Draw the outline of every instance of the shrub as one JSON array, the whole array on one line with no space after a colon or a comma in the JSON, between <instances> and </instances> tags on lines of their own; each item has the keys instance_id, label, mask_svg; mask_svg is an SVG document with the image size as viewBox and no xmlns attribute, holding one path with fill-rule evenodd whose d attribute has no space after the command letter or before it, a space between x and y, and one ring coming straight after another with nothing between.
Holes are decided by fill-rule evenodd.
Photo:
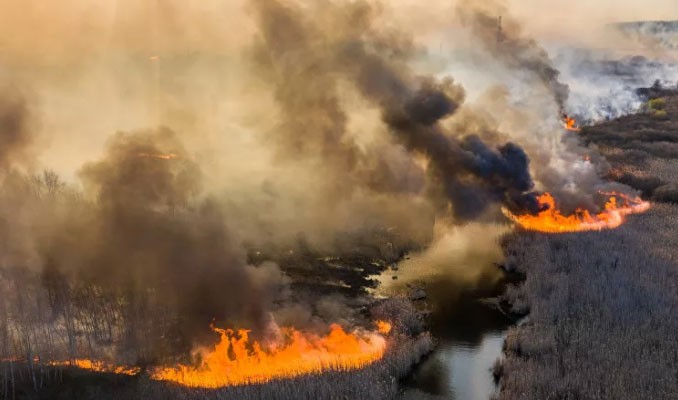
<instances>
[{"instance_id":1,"label":"shrub","mask_svg":"<svg viewBox=\"0 0 678 400\"><path fill-rule=\"evenodd\" d=\"M651 100L647 102L649 110L656 110L654 111L664 110L666 103L665 99L663 98L657 98Z\"/></svg>"},{"instance_id":2,"label":"shrub","mask_svg":"<svg viewBox=\"0 0 678 400\"><path fill-rule=\"evenodd\" d=\"M655 118L664 119L668 117L667 114L668 113L664 110L657 110L653 112L652 116Z\"/></svg>"}]
</instances>

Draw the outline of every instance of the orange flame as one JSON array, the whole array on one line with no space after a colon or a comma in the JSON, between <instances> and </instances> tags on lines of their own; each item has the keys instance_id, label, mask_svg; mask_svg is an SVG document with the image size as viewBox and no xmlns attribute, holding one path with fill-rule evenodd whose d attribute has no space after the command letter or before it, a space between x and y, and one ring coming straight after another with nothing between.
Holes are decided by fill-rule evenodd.
<instances>
[{"instance_id":1,"label":"orange flame","mask_svg":"<svg viewBox=\"0 0 678 400\"><path fill-rule=\"evenodd\" d=\"M646 212L651 204L638 198L631 198L622 194L614 193L602 193L610 196L603 211L593 215L586 210L577 209L573 215L565 216L556 208L555 200L551 194L545 193L538 197L540 205L549 207L535 215L516 215L502 207L504 215L525 229L529 230L552 233L559 233L613 229L619 227L625 220L626 215ZM618 204L618 198L622 200L622 204Z\"/></svg>"},{"instance_id":2,"label":"orange flame","mask_svg":"<svg viewBox=\"0 0 678 400\"><path fill-rule=\"evenodd\" d=\"M569 131L578 132L582 130L577 126L577 121L573 118L565 114L564 114L562 119L563 125L564 128Z\"/></svg>"},{"instance_id":3,"label":"orange flame","mask_svg":"<svg viewBox=\"0 0 678 400\"><path fill-rule=\"evenodd\" d=\"M391 330L391 324L385 321L375 321L379 333L359 330L348 333L340 326L336 324L330 325L330 332L325 336L301 332L293 328L281 328L279 340L265 351L259 342L249 340L249 331L245 330L234 331L230 329L211 328L221 336L220 342L212 349L200 352L202 363L197 367L182 365L170 367L159 367L150 370L151 379L171 381L185 386L211 388L265 382L275 379L289 378L331 370L349 370L362 368L382 358L386 348L386 336ZM135 375L141 373L141 368L131 366L119 365L97 360L79 358L71 360L46 362L52 366L69 366L96 372ZM6 358L0 362L22 361L20 358Z\"/></svg>"},{"instance_id":4,"label":"orange flame","mask_svg":"<svg viewBox=\"0 0 678 400\"><path fill-rule=\"evenodd\" d=\"M71 366L92 371L99 372L111 373L129 375L135 375L139 373L140 369L139 367L123 366L118 366L102 361L86 359L73 359L75 360L61 361L55 361L49 362L49 365L56 366Z\"/></svg>"},{"instance_id":5,"label":"orange flame","mask_svg":"<svg viewBox=\"0 0 678 400\"><path fill-rule=\"evenodd\" d=\"M377 320L379 321L376 321L377 330L380 334L385 335L387 335L391 332L392 328L392 324L386 321Z\"/></svg>"},{"instance_id":6,"label":"orange flame","mask_svg":"<svg viewBox=\"0 0 678 400\"><path fill-rule=\"evenodd\" d=\"M202 387L209 388L265 382L275 379L288 378L330 370L349 370L364 367L382 358L386 347L386 339L376 332L355 331L347 334L338 324L333 324L326 336L303 333L292 328L281 328L282 339L265 351L258 341L250 341L247 330L240 330L236 333L231 329L211 328L221 336L220 342L212 349L202 354L202 363L197 367L182 365L154 369L151 374L152 379L171 381L190 387Z\"/></svg>"}]
</instances>

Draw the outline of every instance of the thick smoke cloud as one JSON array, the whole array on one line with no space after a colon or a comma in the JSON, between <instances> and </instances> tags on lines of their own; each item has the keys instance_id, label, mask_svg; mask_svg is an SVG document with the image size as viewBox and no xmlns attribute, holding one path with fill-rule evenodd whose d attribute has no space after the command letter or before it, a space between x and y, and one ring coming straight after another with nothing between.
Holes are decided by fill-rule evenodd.
<instances>
[{"instance_id":1,"label":"thick smoke cloud","mask_svg":"<svg viewBox=\"0 0 678 400\"><path fill-rule=\"evenodd\" d=\"M306 105L299 108L322 117L318 124L318 137L335 143L343 131L344 119L332 94L336 89L338 76L347 81L370 103L379 109L383 121L395 140L413 153L429 159L429 179L434 191L446 198L444 207L451 207L455 219L464 220L478 217L490 203L497 202L535 209L536 203L531 194L525 194L533 186L528 167L528 158L521 148L512 143L496 146L488 146L477 137L465 136L463 132L445 132L439 122L453 114L464 100L464 90L450 79L439 81L431 77L418 77L407 65L410 43L399 36L380 31L372 26L374 10L366 3L327 6L316 20L323 21L323 12L334 16L328 25L328 32L313 24L311 16L276 1L255 1L264 42L262 51L271 63L281 63L276 71L286 71L290 64L296 69L301 65L306 74L300 75L308 85L293 84L292 100L278 95L277 99L286 115L298 116L299 99L309 99L305 92L310 88L314 92L309 102L315 108L324 107L321 113ZM325 50L325 59L322 50L309 58L295 57L300 48L302 53L307 42L321 42ZM332 150L341 154L345 147L332 145ZM293 138L297 141L303 140L296 128ZM290 49L283 59L279 53L285 49ZM465 137L459 141L455 136Z\"/></svg>"},{"instance_id":2,"label":"thick smoke cloud","mask_svg":"<svg viewBox=\"0 0 678 400\"><path fill-rule=\"evenodd\" d=\"M522 136L520 142L539 166L533 173L538 189L553 194L560 209L567 214L581 208L596 212L600 210L606 198L598 193L619 192L635 197L636 191L627 186L609 182L603 179L609 164L594 150L585 147L575 134L562 132L558 124L558 113L573 114L582 123L620 116L637 110L641 102L634 89L651 76L663 81L670 76L670 64L650 62L642 57L630 57L620 60L611 59L597 50L560 50L561 56L554 61L537 41L524 32L528 21L514 19L503 1L484 2L468 0L456 2L456 11L459 22L468 30L473 40L481 45L487 63L497 62L502 68L506 85L518 92L526 85L528 95L506 108L512 113L524 112L532 132L530 136L511 133ZM553 99L558 108L544 107L546 95ZM568 77L568 84L563 84L563 76ZM540 93L533 88L547 89ZM492 72L494 65L485 68ZM561 74L559 67L566 73Z\"/></svg>"},{"instance_id":3,"label":"thick smoke cloud","mask_svg":"<svg viewBox=\"0 0 678 400\"><path fill-rule=\"evenodd\" d=\"M567 210L583 205L595 210L601 164L571 138L561 141L558 129L511 103L514 87L503 81L479 98L461 87L460 76L433 66L433 54L417 44L428 32L443 31L453 22L448 2L432 2L407 8L402 0L379 6L369 1L202 1L198 4L175 0L147 3L120 1L95 8L78 0L50 4L29 0L20 4L0 4L3 38L1 73L33 83L39 102L10 86L0 91L0 164L3 180L0 195L0 273L3 280L0 315L10 315L24 327L55 330L73 346L91 338L103 351L134 361L188 352L214 317L218 325L266 332L271 317L304 323L318 317L348 321L352 317L341 300L328 299L311 308L288 299L287 279L275 264L247 265L247 250L272 248L288 254L302 243L323 254L368 247L375 231L388 233L389 254L398 248L397 240L423 248L430 244L436 223L462 223L481 217L492 220L500 204L522 211L535 211L534 188L553 191ZM456 8L458 19L497 63L541 89L563 109L569 93L545 51L498 4L463 1ZM43 306L21 312L3 311L6 304ZM471 65L479 81L489 75L481 65ZM34 173L33 167L53 167L59 172ZM435 254L436 265L446 263L448 254ZM51 149L33 157L43 140ZM38 284L26 278L33 273L41 277ZM545 104L542 92L531 103ZM497 30L498 15L503 15L501 34ZM506 130L509 119L521 122ZM40 104L40 115L30 114Z\"/></svg>"},{"instance_id":4,"label":"thick smoke cloud","mask_svg":"<svg viewBox=\"0 0 678 400\"><path fill-rule=\"evenodd\" d=\"M80 173L85 192L71 188L50 172L30 178L6 169L11 178L4 181L2 189L0 237L4 238L2 250L2 274L20 290L29 270L40 271L42 289L35 287L26 295L37 296L45 289L47 297L48 308L36 310L52 320L63 317L69 343L69 354L82 354L76 332L85 330L97 340L107 336L114 345L89 350L89 355L111 357L132 362L188 353L195 344L212 339L207 328L211 322L252 329L259 335L265 334L270 325L273 302L286 299L287 280L275 264L265 263L257 267L246 264L246 251L234 237L218 204L203 194L201 169L189 156L175 133L167 128L131 133L118 133L111 138L103 158L84 166ZM92 326L74 326L76 308L80 313L91 312ZM6 287L4 294L14 304L22 294ZM7 124L2 134L14 135ZM36 351L45 350L35 343Z\"/></svg>"},{"instance_id":5,"label":"thick smoke cloud","mask_svg":"<svg viewBox=\"0 0 678 400\"><path fill-rule=\"evenodd\" d=\"M271 297L276 295L276 287L282 283L280 272L270 267L267 275L246 266L244 250L231 239L231 234L224 223L224 217L210 200L199 198L201 172L198 166L190 159L172 131L161 129L156 131L128 134L118 133L111 141L104 159L85 166L81 173L83 181L95 198L97 222L93 228L92 259L86 260L89 267L83 272L97 280L101 279L120 283L121 287L155 287L162 299L177 307L183 323L193 328L207 325L212 318L228 318L229 322L263 328Z\"/></svg>"},{"instance_id":6,"label":"thick smoke cloud","mask_svg":"<svg viewBox=\"0 0 678 400\"><path fill-rule=\"evenodd\" d=\"M30 118L29 99L17 87L8 83L0 83L0 168L6 169L14 162L22 163L29 160L29 156L30 148L35 142L36 127L35 120Z\"/></svg>"},{"instance_id":7,"label":"thick smoke cloud","mask_svg":"<svg viewBox=\"0 0 678 400\"><path fill-rule=\"evenodd\" d=\"M265 136L268 145L273 143L277 159L287 162L304 162L314 166L323 176L325 183L320 185L327 194L326 201L335 205L339 202L350 198L354 192L362 190L375 193L392 193L413 194L419 193L424 185L424 171L412 159L389 142L370 143L361 147L356 136L370 133L360 132L353 136L349 131L349 116L340 79L341 67L337 61L338 41L344 41L346 32L342 27L331 33L313 22L302 10L277 2L255 1L260 39L252 52L255 66L262 77L272 84L274 100L280 115L277 125ZM331 25L339 19L334 15L325 15Z\"/></svg>"}]
</instances>

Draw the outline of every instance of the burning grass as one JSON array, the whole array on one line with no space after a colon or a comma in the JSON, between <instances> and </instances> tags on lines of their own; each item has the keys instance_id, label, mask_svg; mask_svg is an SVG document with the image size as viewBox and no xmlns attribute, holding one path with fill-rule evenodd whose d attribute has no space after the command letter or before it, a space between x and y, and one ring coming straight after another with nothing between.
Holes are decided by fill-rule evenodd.
<instances>
[{"instance_id":1,"label":"burning grass","mask_svg":"<svg viewBox=\"0 0 678 400\"><path fill-rule=\"evenodd\" d=\"M110 373L133 376L140 373L141 369L142 368L134 366L114 365L114 364L99 360L94 360L81 358L77 358L73 360L63 361L49 361L46 365L53 366L67 366L95 372Z\"/></svg>"},{"instance_id":2,"label":"burning grass","mask_svg":"<svg viewBox=\"0 0 678 400\"><path fill-rule=\"evenodd\" d=\"M653 199L652 209L640 218L634 218L620 228L595 234L542 235L524 231L511 234L504 243L507 264L527 278L522 286L512 286L505 296L517 311L530 311L526 323L511 330L506 341L504 362L495 370L501 374L501 390L497 398L502 400L559 398L598 399L673 399L678 391L675 368L678 351L675 339L678 321L675 315L678 299L675 227L678 222L678 207L674 204L678 156L657 152L658 147L646 145L677 143L678 98L673 94L665 98L670 120L657 120L647 114L631 115L582 130L582 137L599 148L617 172L609 176L644 192L644 196Z\"/></svg>"},{"instance_id":3,"label":"burning grass","mask_svg":"<svg viewBox=\"0 0 678 400\"><path fill-rule=\"evenodd\" d=\"M246 399L355 398L381 400L392 399L398 394L398 382L422 356L431 351L433 344L430 334L422 332L422 317L406 299L396 298L378 302L371 310L373 318L394 317L391 321L375 319L375 331L357 329L349 332L334 324L326 335L306 333L288 328L281 329L279 338L265 347L252 339L248 332L214 328L221 340L214 346L199 354L202 359L194 368L187 365L163 368L146 365L142 367L121 366L101 361L82 359L59 362L48 362L39 356L30 360L14 358L0 361L0 393L7 393L8 398L93 399Z\"/></svg>"},{"instance_id":4,"label":"burning grass","mask_svg":"<svg viewBox=\"0 0 678 400\"><path fill-rule=\"evenodd\" d=\"M530 311L526 323L510 330L506 343L506 358L503 364L499 400L560 398L597 399L672 399L678 390L675 374L675 357L678 352L675 337L678 321L674 312L678 301L674 226L677 222L678 208L659 203L641 218L635 218L620 228L595 234L587 233L556 235L542 235L530 232L515 233L506 244L507 261L527 277L523 285L506 294L513 306Z\"/></svg>"},{"instance_id":5,"label":"burning grass","mask_svg":"<svg viewBox=\"0 0 678 400\"><path fill-rule=\"evenodd\" d=\"M357 329L349 333L337 324L332 324L326 336L305 332L292 328L281 328L275 341L266 345L250 338L250 331L223 329L212 326L212 330L220 336L220 341L212 348L202 349L197 353L201 361L198 366L182 365L149 368L150 379L173 382L187 387L204 388L213 388L264 383L279 379L287 379L310 374L319 374L330 371L349 371L363 368L383 358L387 347L387 335L393 327L389 322L380 320L375 323L378 332ZM47 361L49 367L73 367L87 371L134 376L141 372L141 367L117 365L104 361L78 358L73 360L63 361ZM19 361L18 359L2 361Z\"/></svg>"},{"instance_id":6,"label":"burning grass","mask_svg":"<svg viewBox=\"0 0 678 400\"><path fill-rule=\"evenodd\" d=\"M527 214L521 215L514 214L504 207L502 210L504 215L524 229L528 230L551 233L577 232L584 231L596 231L616 228L623 224L627 215L645 212L650 208L650 203L637 197L633 198L619 193L610 193L603 211L593 214L583 209L577 209L572 215L566 216L558 209L555 198L547 192L537 198L543 210L536 215Z\"/></svg>"},{"instance_id":7,"label":"burning grass","mask_svg":"<svg viewBox=\"0 0 678 400\"><path fill-rule=\"evenodd\" d=\"M220 337L220 342L213 348L205 351L201 354L202 362L198 367L183 365L155 369L151 375L153 379L176 382L184 386L209 388L267 382L277 378L288 378L331 370L352 370L362 368L382 358L386 349L386 338L379 333L359 330L347 333L340 325L332 324L329 333L325 336L302 332L293 328L282 328L277 341L269 346L267 351L260 342L250 340L248 331L244 330L235 331L228 329L212 328ZM381 327L388 322L379 321Z\"/></svg>"}]
</instances>

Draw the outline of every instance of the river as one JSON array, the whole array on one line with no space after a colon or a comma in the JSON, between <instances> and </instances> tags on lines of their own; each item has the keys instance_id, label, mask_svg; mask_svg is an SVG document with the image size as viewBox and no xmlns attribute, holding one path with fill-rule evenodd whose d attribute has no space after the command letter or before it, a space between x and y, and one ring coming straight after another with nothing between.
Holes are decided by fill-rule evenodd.
<instances>
[{"instance_id":1,"label":"river","mask_svg":"<svg viewBox=\"0 0 678 400\"><path fill-rule=\"evenodd\" d=\"M403 399L427 399L488 400L497 389L491 373L491 369L496 359L501 357L503 343L506 331L515 322L498 310L479 301L490 293L472 290L449 299L442 294L432 293L427 300L429 304L433 304L433 311L429 319L429 327L438 344L434 352L415 368L412 373L405 381Z\"/></svg>"}]
</instances>

